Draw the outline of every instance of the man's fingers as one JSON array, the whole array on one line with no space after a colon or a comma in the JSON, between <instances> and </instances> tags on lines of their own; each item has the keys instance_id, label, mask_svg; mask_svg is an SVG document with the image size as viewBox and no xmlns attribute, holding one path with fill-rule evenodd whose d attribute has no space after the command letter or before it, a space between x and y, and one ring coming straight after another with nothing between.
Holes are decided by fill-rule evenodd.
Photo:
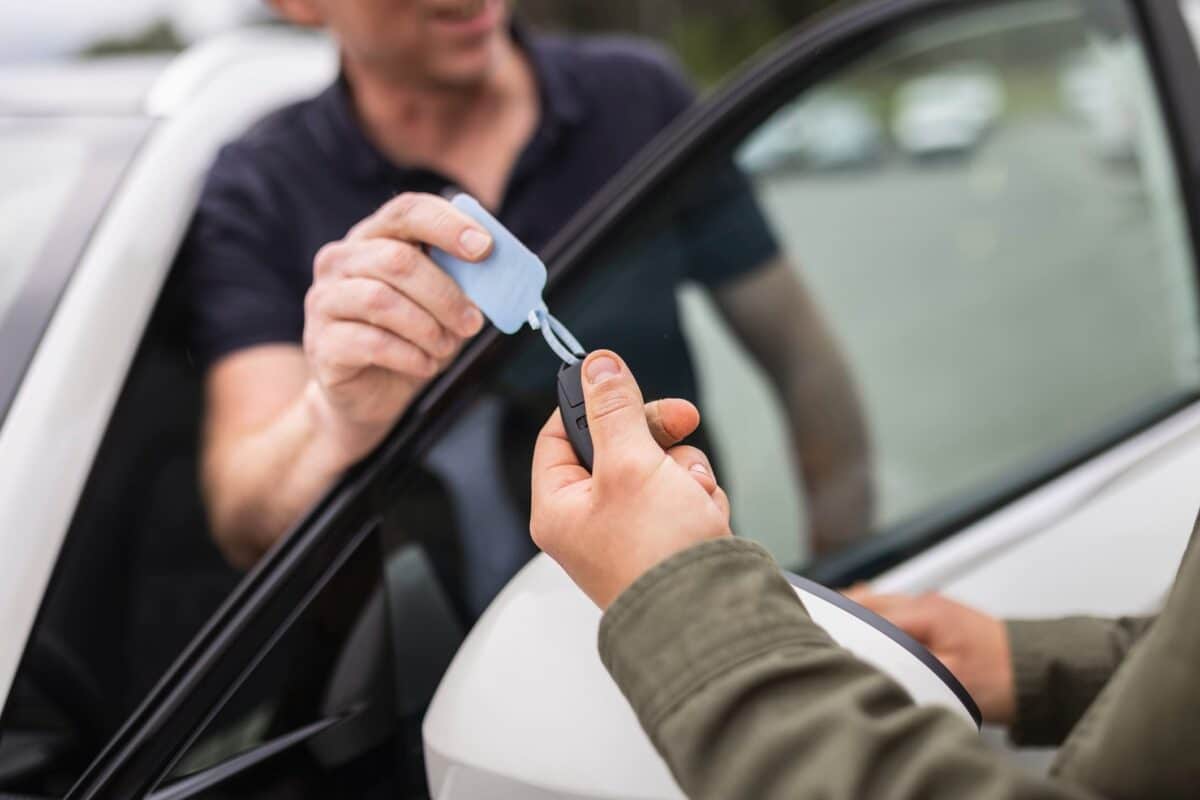
<instances>
[{"instance_id":1,"label":"man's fingers","mask_svg":"<svg viewBox=\"0 0 1200 800\"><path fill-rule=\"evenodd\" d=\"M717 490L718 486L711 464L705 453L697 448L689 446L677 446L667 450L667 455L687 471L694 480L711 495Z\"/></svg>"},{"instance_id":2,"label":"man's fingers","mask_svg":"<svg viewBox=\"0 0 1200 800\"><path fill-rule=\"evenodd\" d=\"M492 238L484 227L440 196L420 193L404 193L394 198L351 230L347 238L358 239L385 237L418 244L435 246L463 260L479 262L489 254L493 245Z\"/></svg>"},{"instance_id":3,"label":"man's fingers","mask_svg":"<svg viewBox=\"0 0 1200 800\"><path fill-rule=\"evenodd\" d=\"M875 593L865 584L858 584L843 594L863 606L877 613L882 614L913 602L913 598L906 595L886 594Z\"/></svg>"},{"instance_id":4,"label":"man's fingers","mask_svg":"<svg viewBox=\"0 0 1200 800\"><path fill-rule=\"evenodd\" d=\"M332 319L365 322L388 331L414 344L435 360L442 360L452 356L463 340L446 329L429 312L406 295L396 291L390 284L372 278L349 278L316 285L310 290L308 311Z\"/></svg>"},{"instance_id":5,"label":"man's fingers","mask_svg":"<svg viewBox=\"0 0 1200 800\"><path fill-rule=\"evenodd\" d=\"M567 437L560 412L556 410L542 428L537 438L533 455L531 488L534 501L553 493L565 486L589 478L588 472L579 462Z\"/></svg>"},{"instance_id":6,"label":"man's fingers","mask_svg":"<svg viewBox=\"0 0 1200 800\"><path fill-rule=\"evenodd\" d=\"M318 279L335 280L335 275L344 278L366 278L385 282L395 290L407 296L431 314L442 326L464 338L475 335L483 326L483 316L454 280L413 244L386 239L376 239L369 241L344 243L327 249L318 254L316 270Z\"/></svg>"},{"instance_id":7,"label":"man's fingers","mask_svg":"<svg viewBox=\"0 0 1200 800\"><path fill-rule=\"evenodd\" d=\"M695 431L699 424L700 413L690 401L676 398L668 398L650 402L645 406L647 422L652 436L658 445L664 449L671 448Z\"/></svg>"},{"instance_id":8,"label":"man's fingers","mask_svg":"<svg viewBox=\"0 0 1200 800\"><path fill-rule=\"evenodd\" d=\"M842 591L845 596L865 607L871 607L867 604L874 595L869 584L864 581L859 581L848 588Z\"/></svg>"},{"instance_id":9,"label":"man's fingers","mask_svg":"<svg viewBox=\"0 0 1200 800\"><path fill-rule=\"evenodd\" d=\"M846 592L846 596L868 609L881 616L923 643L929 642L934 626L934 622L926 606L921 603L919 599L905 595L894 595L876 594L864 587L857 586Z\"/></svg>"},{"instance_id":10,"label":"man's fingers","mask_svg":"<svg viewBox=\"0 0 1200 800\"><path fill-rule=\"evenodd\" d=\"M587 411L588 425L595 453L594 473L601 478L607 467L626 465L645 459L646 463L659 463L663 452L651 436L641 391L633 376L619 356L608 350L597 350L588 355L582 369L582 382Z\"/></svg>"},{"instance_id":11,"label":"man's fingers","mask_svg":"<svg viewBox=\"0 0 1200 800\"><path fill-rule=\"evenodd\" d=\"M418 347L386 330L363 322L344 320L334 320L323 327L318 338L309 344L315 349L317 368L329 371L324 377L326 383L336 383L344 375L372 365L415 378L432 378L438 370L438 363Z\"/></svg>"}]
</instances>

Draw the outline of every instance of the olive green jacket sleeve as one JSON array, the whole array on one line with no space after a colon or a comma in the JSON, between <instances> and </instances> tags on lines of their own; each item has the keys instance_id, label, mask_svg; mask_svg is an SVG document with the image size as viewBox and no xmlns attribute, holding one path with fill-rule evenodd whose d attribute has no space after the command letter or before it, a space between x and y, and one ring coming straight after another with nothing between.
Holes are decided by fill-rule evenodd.
<instances>
[{"instance_id":1,"label":"olive green jacket sleeve","mask_svg":"<svg viewBox=\"0 0 1200 800\"><path fill-rule=\"evenodd\" d=\"M1006 622L1011 650L1016 699L1016 716L1010 731L1011 740L1018 745L1045 746L1061 744L1122 663L1133 646L1149 629L1155 617L1132 617L1113 620L1087 617L1071 617L1051 620L1015 620Z\"/></svg>"},{"instance_id":2,"label":"olive green jacket sleeve","mask_svg":"<svg viewBox=\"0 0 1200 800\"><path fill-rule=\"evenodd\" d=\"M601 657L683 789L691 798L829 798L907 798L971 800L1010 798L1081 798L1093 796L1066 783L1030 776L983 747L973 726L945 709L915 706L898 684L837 646L811 619L769 555L760 546L745 540L725 539L696 546L657 566L624 592L604 615L600 632Z\"/></svg>"},{"instance_id":3,"label":"olive green jacket sleeve","mask_svg":"<svg viewBox=\"0 0 1200 800\"><path fill-rule=\"evenodd\" d=\"M1072 731L1059 752L1051 773L1062 779L1088 786L1107 797L1168 799L1200 797L1200 625L1196 619L1200 604L1200 551L1195 531L1163 609L1153 624L1138 641Z\"/></svg>"}]
</instances>

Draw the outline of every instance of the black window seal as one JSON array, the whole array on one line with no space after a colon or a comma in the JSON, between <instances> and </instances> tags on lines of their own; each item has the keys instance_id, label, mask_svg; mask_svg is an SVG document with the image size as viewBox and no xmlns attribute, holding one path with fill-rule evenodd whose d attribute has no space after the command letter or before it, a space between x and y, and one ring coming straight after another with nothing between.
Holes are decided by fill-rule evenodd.
<instances>
[{"instance_id":1,"label":"black window seal","mask_svg":"<svg viewBox=\"0 0 1200 800\"><path fill-rule=\"evenodd\" d=\"M181 711L217 701L222 689L208 680L213 672L230 672L230 661L247 663L256 656L257 643L240 634L247 619L263 624L262 614L279 613L290 597L298 601L305 591L292 574L346 546L390 494L400 488L409 471L466 399L457 389L484 375L509 349L502 334L491 327L471 342L453 365L427 388L379 447L361 463L349 470L247 575L70 792L70 798L92 798L145 793L162 773L170 740L177 751L194 731L196 714ZM805 83L811 84L903 28L948 13L1020 2L1024 0L877 0L825 13L785 37L787 43L753 63L703 103L686 112L601 190L550 244L544 254L550 270L549 292L568 291L580 278L576 269L611 228L624 222L653 187L683 170L702 148L717 149L751 130ZM1178 9L1155 8L1163 0L1125 0L1144 26L1153 18L1152 32L1164 25L1184 26ZM1183 123L1178 113L1179 94L1162 98L1164 115L1172 132L1173 155L1179 160ZM1188 202L1188 221L1196 241L1196 202ZM1163 66L1155 60L1156 89L1162 92ZM1098 443L1090 458L1122 440ZM1177 53L1173 69L1194 67ZM147 747L162 753L158 760L142 758ZM1158 37L1149 38L1142 28L1148 51L1153 50ZM1183 163L1200 166L1200 151ZM745 107L747 115L734 119L728 115ZM1042 483L1070 469L1069 465L1044 478ZM152 716L159 724L143 727ZM1146 421L1145 428L1164 417Z\"/></svg>"}]
</instances>

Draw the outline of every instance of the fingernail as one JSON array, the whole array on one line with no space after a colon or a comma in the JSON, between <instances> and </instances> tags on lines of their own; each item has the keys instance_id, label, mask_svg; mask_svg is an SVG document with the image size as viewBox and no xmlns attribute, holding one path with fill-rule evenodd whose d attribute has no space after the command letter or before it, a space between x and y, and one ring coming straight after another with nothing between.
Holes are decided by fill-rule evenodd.
<instances>
[{"instance_id":1,"label":"fingernail","mask_svg":"<svg viewBox=\"0 0 1200 800\"><path fill-rule=\"evenodd\" d=\"M698 463L693 463L689 468L689 470L698 474L705 475L711 475L710 471L704 464Z\"/></svg>"},{"instance_id":2,"label":"fingernail","mask_svg":"<svg viewBox=\"0 0 1200 800\"><path fill-rule=\"evenodd\" d=\"M460 236L460 244L467 254L473 256L480 256L486 251L491 241L490 237L484 233L472 228L467 228Z\"/></svg>"},{"instance_id":3,"label":"fingernail","mask_svg":"<svg viewBox=\"0 0 1200 800\"><path fill-rule=\"evenodd\" d=\"M483 318L481 313L476 307L471 307L462 313L462 320L464 327L469 335L473 335L481 329L483 324Z\"/></svg>"},{"instance_id":4,"label":"fingernail","mask_svg":"<svg viewBox=\"0 0 1200 800\"><path fill-rule=\"evenodd\" d=\"M620 368L617 362L612 358L608 356L600 356L587 363L586 374L588 379L591 384L597 384L608 378L619 374Z\"/></svg>"}]
</instances>

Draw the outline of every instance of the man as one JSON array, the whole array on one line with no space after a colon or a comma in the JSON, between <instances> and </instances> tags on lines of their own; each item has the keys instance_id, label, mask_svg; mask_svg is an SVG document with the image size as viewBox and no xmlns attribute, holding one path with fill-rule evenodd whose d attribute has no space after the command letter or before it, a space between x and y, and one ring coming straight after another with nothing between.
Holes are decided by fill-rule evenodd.
<instances>
[{"instance_id":1,"label":"man","mask_svg":"<svg viewBox=\"0 0 1200 800\"><path fill-rule=\"evenodd\" d=\"M676 441L698 423L696 410L679 403L657 403L658 434L651 434L641 393L629 369L616 354L602 350L587 357L583 384L597 467L591 475L578 464L556 411L539 435L533 467L531 535L605 612L599 636L601 657L686 794L695 798L1089 798L1193 798L1200 783L1200 723L1200 635L1194 612L1200 605L1200 551L1190 547L1165 608L1152 626L1073 620L1012 629L1012 671L1004 670L1006 639L1000 624L960 608L952 613L902 615L903 604L875 603L934 646L967 682L993 720L1014 719L1047 743L1067 738L1050 779L1029 775L985 748L974 731L946 709L916 706L897 684L839 647L812 621L770 557L756 544L730 536L729 505L702 450L663 443L663 429Z\"/></svg>"},{"instance_id":2,"label":"man","mask_svg":"<svg viewBox=\"0 0 1200 800\"><path fill-rule=\"evenodd\" d=\"M206 372L206 413L202 482L215 538L231 563L250 566L341 473L375 447L415 397L485 323L479 311L423 252L432 244L473 262L485 258L492 244L485 231L438 196L459 187L473 194L534 250L540 250L581 205L644 144L688 106L693 96L674 66L655 50L629 41L537 39L510 25L504 0L272 0L279 11L296 24L328 27L340 47L342 75L323 95L279 111L221 152L208 181L178 266L179 284L192 309L192 354ZM870 505L865 430L846 368L794 272L783 263L745 185L738 184L742 226L737 235L699 249L675 271L648 266L644 282L594 312L595 341L652 315L665 320L673 335L643 342L672 349L655 357L667 370L660 378L665 391L694 397L696 378L679 327L673 289L685 279L706 284L727 321L773 378L793 421L793 436L809 492L812 535L821 549L865 532ZM536 420L552 405L552 372L536 374L547 393ZM494 552L506 537L491 535L478 549ZM528 546L522 522L508 538ZM519 567L519 553L505 561L501 572ZM500 578L493 575L477 606Z\"/></svg>"}]
</instances>

